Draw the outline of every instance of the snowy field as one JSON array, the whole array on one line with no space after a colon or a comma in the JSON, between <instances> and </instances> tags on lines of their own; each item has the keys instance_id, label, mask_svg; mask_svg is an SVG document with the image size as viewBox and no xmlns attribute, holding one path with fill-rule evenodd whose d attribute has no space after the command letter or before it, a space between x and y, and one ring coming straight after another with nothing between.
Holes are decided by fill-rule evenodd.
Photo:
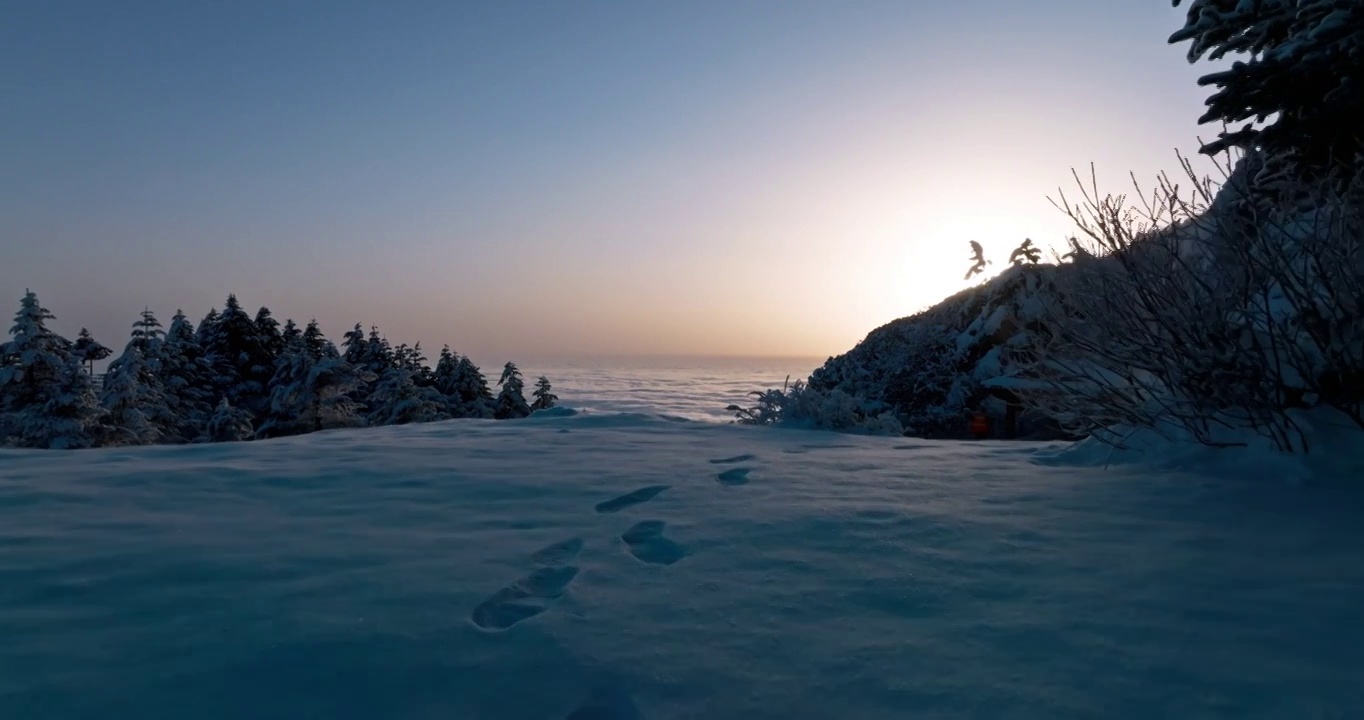
<instances>
[{"instance_id":1,"label":"snowy field","mask_svg":"<svg viewBox=\"0 0 1364 720\"><path fill-rule=\"evenodd\" d=\"M1364 718L1364 525L1359 488L1327 474L1306 484L1282 482L1278 464L1240 463L1241 470L1152 472L1135 465L1091 468L1044 445L928 442L684 422L640 415L582 415L500 423L467 421L337 432L255 443L61 452L0 451L0 716L9 720L83 718L645 719L703 718Z\"/></svg>"}]
</instances>

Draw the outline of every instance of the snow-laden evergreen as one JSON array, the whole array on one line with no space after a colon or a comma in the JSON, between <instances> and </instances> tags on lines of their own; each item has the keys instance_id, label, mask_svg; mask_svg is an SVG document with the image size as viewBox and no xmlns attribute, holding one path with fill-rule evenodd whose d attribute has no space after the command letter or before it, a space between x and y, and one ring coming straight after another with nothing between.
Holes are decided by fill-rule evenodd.
<instances>
[{"instance_id":1,"label":"snow-laden evergreen","mask_svg":"<svg viewBox=\"0 0 1364 720\"><path fill-rule=\"evenodd\" d=\"M344 427L355 427L364 424L361 405L349 396L374 378L370 374L338 357L316 356L300 342L298 347L283 359L271 383L272 390L269 410L257 434L263 437L292 435Z\"/></svg>"},{"instance_id":2,"label":"snow-laden evergreen","mask_svg":"<svg viewBox=\"0 0 1364 720\"><path fill-rule=\"evenodd\" d=\"M244 409L233 407L227 399L222 398L207 423L206 430L206 438L211 442L232 442L248 440L252 438L254 433L252 414Z\"/></svg>"},{"instance_id":3,"label":"snow-laden evergreen","mask_svg":"<svg viewBox=\"0 0 1364 720\"><path fill-rule=\"evenodd\" d=\"M153 311L144 308L138 321L134 322L131 334L130 344L140 350L143 356L149 358L154 358L158 355L165 336L162 325Z\"/></svg>"},{"instance_id":4,"label":"snow-laden evergreen","mask_svg":"<svg viewBox=\"0 0 1364 720\"><path fill-rule=\"evenodd\" d=\"M329 359L336 359L341 357L336 346L323 334L316 320L309 321L302 334L301 340L304 348L313 358L318 360Z\"/></svg>"},{"instance_id":5,"label":"snow-laden evergreen","mask_svg":"<svg viewBox=\"0 0 1364 720\"><path fill-rule=\"evenodd\" d=\"M133 323L129 340L122 355L111 362L106 375L106 383L109 376L117 373L129 349L135 349L140 362L147 364L154 373L160 371L160 362L165 336L162 325L151 310L144 308L137 321Z\"/></svg>"},{"instance_id":6,"label":"snow-laden evergreen","mask_svg":"<svg viewBox=\"0 0 1364 720\"><path fill-rule=\"evenodd\" d=\"M494 416L498 419L508 419L526 417L531 413L531 409L524 396L524 381L519 369L514 363L508 361L505 365L498 383L500 390L495 402Z\"/></svg>"},{"instance_id":7,"label":"snow-laden evergreen","mask_svg":"<svg viewBox=\"0 0 1364 720\"><path fill-rule=\"evenodd\" d=\"M0 346L0 441L35 448L70 449L88 447L101 443L105 434L104 411L100 406L82 358L74 352L73 344L48 328L46 323L55 316L41 305L35 293L27 291L10 330L10 340Z\"/></svg>"},{"instance_id":8,"label":"snow-laden evergreen","mask_svg":"<svg viewBox=\"0 0 1364 720\"><path fill-rule=\"evenodd\" d=\"M46 327L48 320L56 319L54 315L40 304L35 292L28 291L21 302L21 306L9 331L12 338L0 347L0 388L4 389L0 411L16 411L40 402L50 393L51 386L58 381L67 359L72 353L69 343Z\"/></svg>"},{"instance_id":9,"label":"snow-laden evergreen","mask_svg":"<svg viewBox=\"0 0 1364 720\"><path fill-rule=\"evenodd\" d=\"M356 323L353 328L344 334L341 346L345 360L350 364L359 366L364 362L367 345L364 332L360 323Z\"/></svg>"},{"instance_id":10,"label":"snow-laden evergreen","mask_svg":"<svg viewBox=\"0 0 1364 720\"><path fill-rule=\"evenodd\" d=\"M34 404L13 416L14 439L20 446L53 449L79 449L93 447L104 443L109 435L110 428L91 381L78 358L72 356L66 361L56 382L41 403Z\"/></svg>"},{"instance_id":11,"label":"snow-laden evergreen","mask_svg":"<svg viewBox=\"0 0 1364 720\"><path fill-rule=\"evenodd\" d=\"M429 388L434 385L434 371L429 365L421 347L422 343L418 342L409 348L405 345L400 346L400 351L397 355L396 362L398 367L409 370L413 375L413 382L419 386Z\"/></svg>"},{"instance_id":12,"label":"snow-laden evergreen","mask_svg":"<svg viewBox=\"0 0 1364 720\"><path fill-rule=\"evenodd\" d=\"M81 328L77 339L73 345L72 350L86 365L88 373L93 376L94 372L94 363L108 358L113 354L111 350L94 339L86 328Z\"/></svg>"},{"instance_id":13,"label":"snow-laden evergreen","mask_svg":"<svg viewBox=\"0 0 1364 720\"><path fill-rule=\"evenodd\" d=\"M173 439L179 429L171 398L145 352L145 336L135 335L105 377L100 402L108 414L108 422L115 428L110 439L112 444L140 445L158 443Z\"/></svg>"},{"instance_id":14,"label":"snow-laden evergreen","mask_svg":"<svg viewBox=\"0 0 1364 720\"><path fill-rule=\"evenodd\" d=\"M215 373L215 383L222 397L226 397L232 405L250 412L257 416L262 415L268 405L268 384L275 371L275 356L270 349L276 337L269 329L262 331L242 308L235 295L229 295L223 310L201 341Z\"/></svg>"},{"instance_id":15,"label":"snow-laden evergreen","mask_svg":"<svg viewBox=\"0 0 1364 720\"><path fill-rule=\"evenodd\" d=\"M537 380L535 390L533 394L534 400L530 409L533 411L546 410L555 407L559 398L553 393L552 386L548 378L542 375Z\"/></svg>"},{"instance_id":16,"label":"snow-laden evergreen","mask_svg":"<svg viewBox=\"0 0 1364 720\"><path fill-rule=\"evenodd\" d=\"M289 318L282 329L280 337L281 341L281 354L288 351L301 341L302 333L292 318Z\"/></svg>"},{"instance_id":17,"label":"snow-laden evergreen","mask_svg":"<svg viewBox=\"0 0 1364 720\"><path fill-rule=\"evenodd\" d=\"M193 441L205 434L208 420L218 399L213 369L199 341L192 324L181 310L177 310L167 331L160 355L160 378L165 388L171 408L176 419L174 436L183 441Z\"/></svg>"},{"instance_id":18,"label":"snow-laden evergreen","mask_svg":"<svg viewBox=\"0 0 1364 720\"><path fill-rule=\"evenodd\" d=\"M384 377L385 373L396 366L390 343L379 332L377 326L372 326L367 336L362 330L358 322L353 330L346 334L343 345L346 361L361 369L375 379L353 392L353 397L363 403L367 414L375 408L370 398L377 390L377 382Z\"/></svg>"},{"instance_id":19,"label":"snow-laden evergreen","mask_svg":"<svg viewBox=\"0 0 1364 720\"><path fill-rule=\"evenodd\" d=\"M389 367L375 384L369 399L369 411L367 419L370 425L395 425L442 420L450 417L445 399L434 388L420 386L415 383L413 371L405 368Z\"/></svg>"},{"instance_id":20,"label":"snow-laden evergreen","mask_svg":"<svg viewBox=\"0 0 1364 720\"><path fill-rule=\"evenodd\" d=\"M1172 43L1189 42L1188 57L1191 63L1205 57L1215 60L1230 56L1237 61L1229 68L1205 75L1198 83L1218 88L1207 100L1207 110L1199 122L1233 125L1203 150L1216 155L1228 149L1263 150L1273 156L1301 160L1316 168L1357 158L1361 151L1360 127L1364 125L1364 4L1356 0L1281 0L1254 2L1243 0L1191 0L1184 26L1169 38Z\"/></svg>"},{"instance_id":21,"label":"snow-laden evergreen","mask_svg":"<svg viewBox=\"0 0 1364 720\"><path fill-rule=\"evenodd\" d=\"M381 376L385 370L398 366L391 344L379 331L377 326L372 326L364 345L359 364L369 371Z\"/></svg>"},{"instance_id":22,"label":"snow-laden evergreen","mask_svg":"<svg viewBox=\"0 0 1364 720\"><path fill-rule=\"evenodd\" d=\"M220 318L217 308L213 308L207 313L198 326L195 332L195 339L201 347L207 348L212 337L216 331L217 325Z\"/></svg>"},{"instance_id":23,"label":"snow-laden evergreen","mask_svg":"<svg viewBox=\"0 0 1364 720\"><path fill-rule=\"evenodd\" d=\"M283 352L284 340L279 323L275 320L267 307L262 306L258 311L254 320L255 329L261 345L263 355L273 358L277 358Z\"/></svg>"},{"instance_id":24,"label":"snow-laden evergreen","mask_svg":"<svg viewBox=\"0 0 1364 720\"><path fill-rule=\"evenodd\" d=\"M457 361L454 384L458 395L463 417L476 418L494 418L495 400L487 379L476 364L467 356L463 356Z\"/></svg>"},{"instance_id":25,"label":"snow-laden evergreen","mask_svg":"<svg viewBox=\"0 0 1364 720\"><path fill-rule=\"evenodd\" d=\"M458 377L459 357L446 345L442 349L435 367L431 372L430 385L441 395L445 402L447 414L454 418L466 417L459 391Z\"/></svg>"},{"instance_id":26,"label":"snow-laden evergreen","mask_svg":"<svg viewBox=\"0 0 1364 720\"><path fill-rule=\"evenodd\" d=\"M229 344L223 330L223 315L215 310L210 311L200 323L196 332L196 339L203 352L210 369L213 394L217 399L237 395L235 388L241 381L236 362L236 356ZM230 300L235 304L235 297Z\"/></svg>"}]
</instances>

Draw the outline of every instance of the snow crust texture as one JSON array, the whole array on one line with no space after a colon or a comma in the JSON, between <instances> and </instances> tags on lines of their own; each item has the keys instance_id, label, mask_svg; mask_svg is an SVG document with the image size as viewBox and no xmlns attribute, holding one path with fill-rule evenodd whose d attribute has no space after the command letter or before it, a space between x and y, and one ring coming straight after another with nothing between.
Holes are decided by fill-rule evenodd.
<instances>
[{"instance_id":1,"label":"snow crust texture","mask_svg":"<svg viewBox=\"0 0 1364 720\"><path fill-rule=\"evenodd\" d=\"M116 718L651 718L1349 718L1364 711L1364 573L1360 489L1336 477L1293 486L1246 463L1238 473L1120 464L1106 470L1069 461L1056 444L938 442L673 421L652 416L550 415L514 425L467 420L314 434L245 444L0 452L0 715L8 719Z\"/></svg>"}]
</instances>

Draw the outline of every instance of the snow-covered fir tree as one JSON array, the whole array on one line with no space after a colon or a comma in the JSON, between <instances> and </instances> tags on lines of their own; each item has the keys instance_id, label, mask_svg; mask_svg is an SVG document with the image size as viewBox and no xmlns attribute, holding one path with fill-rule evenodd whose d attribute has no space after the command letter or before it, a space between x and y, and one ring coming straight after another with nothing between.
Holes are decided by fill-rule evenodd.
<instances>
[{"instance_id":1,"label":"snow-covered fir tree","mask_svg":"<svg viewBox=\"0 0 1364 720\"><path fill-rule=\"evenodd\" d=\"M351 397L366 407L366 413L371 406L369 400L374 388L374 384L391 365L391 361L385 357L386 344L379 335L376 327L372 327L368 338L358 323L343 336L343 356L346 361L357 368L362 370L376 379L353 391Z\"/></svg>"},{"instance_id":2,"label":"snow-covered fir tree","mask_svg":"<svg viewBox=\"0 0 1364 720\"><path fill-rule=\"evenodd\" d=\"M230 294L223 310L204 342L204 348L209 357L216 376L216 385L235 408L248 411L258 416L264 413L268 405L267 386L275 371L275 358L269 348L272 339L260 332L255 322L241 307L235 295Z\"/></svg>"},{"instance_id":3,"label":"snow-covered fir tree","mask_svg":"<svg viewBox=\"0 0 1364 720\"><path fill-rule=\"evenodd\" d=\"M553 393L551 384L547 377L542 375L537 379L536 388L533 394L534 400L531 406L531 411L545 410L555 407L559 397Z\"/></svg>"},{"instance_id":4,"label":"snow-covered fir tree","mask_svg":"<svg viewBox=\"0 0 1364 720\"><path fill-rule=\"evenodd\" d=\"M344 334L342 345L343 356L347 362L357 366L363 365L367 346L365 334L360 323L356 323L352 329Z\"/></svg>"},{"instance_id":5,"label":"snow-covered fir tree","mask_svg":"<svg viewBox=\"0 0 1364 720\"><path fill-rule=\"evenodd\" d=\"M110 429L90 378L77 357L72 356L67 361L53 391L42 404L34 406L17 415L18 427L17 442L26 447L53 449L79 449L99 446L104 443Z\"/></svg>"},{"instance_id":6,"label":"snow-covered fir tree","mask_svg":"<svg viewBox=\"0 0 1364 720\"><path fill-rule=\"evenodd\" d=\"M379 378L369 398L368 424L373 425L395 425L442 420L450 417L443 397L433 388L416 386L411 371L403 368L391 367Z\"/></svg>"},{"instance_id":7,"label":"snow-covered fir tree","mask_svg":"<svg viewBox=\"0 0 1364 720\"><path fill-rule=\"evenodd\" d=\"M360 363L364 369L381 377L386 370L398 366L393 350L388 340L379 333L377 326L371 326Z\"/></svg>"},{"instance_id":8,"label":"snow-covered fir tree","mask_svg":"<svg viewBox=\"0 0 1364 720\"><path fill-rule=\"evenodd\" d=\"M96 341L86 328L81 328L77 339L72 348L74 354L81 359L86 366L88 374L94 376L94 363L110 357L112 353L110 349Z\"/></svg>"},{"instance_id":9,"label":"snow-covered fir tree","mask_svg":"<svg viewBox=\"0 0 1364 720\"><path fill-rule=\"evenodd\" d=\"M457 377L457 370L459 358L457 354L452 351L449 346L443 346L432 374L432 385L441 393L447 395L457 395L456 381Z\"/></svg>"},{"instance_id":10,"label":"snow-covered fir tree","mask_svg":"<svg viewBox=\"0 0 1364 720\"><path fill-rule=\"evenodd\" d=\"M434 383L434 371L421 349L421 343L419 342L413 346L413 350L408 359L408 368L414 372L414 382L422 387L432 387Z\"/></svg>"},{"instance_id":11,"label":"snow-covered fir tree","mask_svg":"<svg viewBox=\"0 0 1364 720\"><path fill-rule=\"evenodd\" d=\"M234 355L223 332L223 316L215 309L202 319L196 331L196 340L202 350L211 373L212 394L219 399L226 397L240 381Z\"/></svg>"},{"instance_id":12,"label":"snow-covered fir tree","mask_svg":"<svg viewBox=\"0 0 1364 720\"><path fill-rule=\"evenodd\" d=\"M284 340L279 323L273 317L268 307L261 306L255 317L254 322L260 342L266 355L275 359L283 352Z\"/></svg>"},{"instance_id":13,"label":"snow-covered fir tree","mask_svg":"<svg viewBox=\"0 0 1364 720\"><path fill-rule=\"evenodd\" d=\"M184 441L195 441L203 434L210 415L217 401L213 371L191 323L181 310L177 310L166 333L161 349L159 374L176 420L175 434Z\"/></svg>"},{"instance_id":14,"label":"snow-covered fir tree","mask_svg":"<svg viewBox=\"0 0 1364 720\"><path fill-rule=\"evenodd\" d=\"M187 347L194 347L203 352L193 325L181 309L177 309L165 334L164 340L165 344L177 344Z\"/></svg>"},{"instance_id":15,"label":"snow-covered fir tree","mask_svg":"<svg viewBox=\"0 0 1364 720\"><path fill-rule=\"evenodd\" d=\"M166 335L160 322L149 308L144 308L138 320L133 323L129 340L120 356L110 363L100 395L100 402L108 413L110 422L116 429L110 439L115 444L147 444L182 440L176 400L164 385L165 373ZM183 333L185 328L181 327L176 330Z\"/></svg>"},{"instance_id":16,"label":"snow-covered fir tree","mask_svg":"<svg viewBox=\"0 0 1364 720\"><path fill-rule=\"evenodd\" d=\"M319 327L317 322L314 318L308 324L303 332L302 339L303 345L310 354L316 359L324 359L341 358L338 349L331 341L324 336Z\"/></svg>"},{"instance_id":17,"label":"snow-covered fir tree","mask_svg":"<svg viewBox=\"0 0 1364 720\"><path fill-rule=\"evenodd\" d=\"M410 347L405 344L400 344L394 351L393 360L396 367L407 370L412 373L413 382L420 387L431 387L434 381L433 371L427 364L427 360L422 351L420 342Z\"/></svg>"},{"instance_id":18,"label":"snow-covered fir tree","mask_svg":"<svg viewBox=\"0 0 1364 720\"><path fill-rule=\"evenodd\" d=\"M0 346L0 440L26 447L64 449L90 447L99 443L104 429L104 415L80 357L74 354L72 343L49 329L46 323L55 317L39 301L34 292L28 291L22 300L7 342Z\"/></svg>"},{"instance_id":19,"label":"snow-covered fir tree","mask_svg":"<svg viewBox=\"0 0 1364 720\"><path fill-rule=\"evenodd\" d=\"M300 342L297 348L281 360L280 367L271 382L271 405L257 434L261 437L292 435L329 429L364 425L363 406L349 396L374 379L370 374L339 357L315 356L314 352Z\"/></svg>"},{"instance_id":20,"label":"snow-covered fir tree","mask_svg":"<svg viewBox=\"0 0 1364 720\"><path fill-rule=\"evenodd\" d=\"M458 395L461 411L460 416L472 418L490 418L494 416L495 400L487 380L477 365L472 362L467 355L458 359L454 384Z\"/></svg>"},{"instance_id":21,"label":"snow-covered fir tree","mask_svg":"<svg viewBox=\"0 0 1364 720\"><path fill-rule=\"evenodd\" d=\"M125 348L124 354L112 361L106 374L106 383L110 376L118 372L120 364L127 353L127 348L136 348L143 363L149 366L153 372L159 372L160 358L165 335L161 324L150 309L144 308L137 321L133 322L129 340Z\"/></svg>"},{"instance_id":22,"label":"snow-covered fir tree","mask_svg":"<svg viewBox=\"0 0 1364 720\"><path fill-rule=\"evenodd\" d=\"M365 406L367 416L372 418L377 407L377 402L374 396L378 391L378 384L384 380L388 370L396 368L398 364L392 347L389 342L379 331L377 327L372 325L359 354L359 360L356 366L376 378L358 391L359 398Z\"/></svg>"},{"instance_id":23,"label":"snow-covered fir tree","mask_svg":"<svg viewBox=\"0 0 1364 720\"><path fill-rule=\"evenodd\" d=\"M414 349L410 347L405 343L401 343L393 349L393 361L395 367L412 370L415 364L412 359Z\"/></svg>"},{"instance_id":24,"label":"snow-covered fir tree","mask_svg":"<svg viewBox=\"0 0 1364 720\"><path fill-rule=\"evenodd\" d=\"M112 444L141 445L177 440L178 423L162 381L144 353L147 337L135 335L119 358L112 364L100 396L100 403L108 414L108 420L114 429L110 440Z\"/></svg>"},{"instance_id":25,"label":"snow-covered fir tree","mask_svg":"<svg viewBox=\"0 0 1364 720\"><path fill-rule=\"evenodd\" d=\"M281 332L281 354L287 353L301 342L302 332L297 326L294 321L290 317L286 322Z\"/></svg>"},{"instance_id":26,"label":"snow-covered fir tree","mask_svg":"<svg viewBox=\"0 0 1364 720\"><path fill-rule=\"evenodd\" d=\"M201 321L196 331L196 340L201 347L206 348L210 345L211 335L216 332L216 328L220 317L216 308L212 308Z\"/></svg>"},{"instance_id":27,"label":"snow-covered fir tree","mask_svg":"<svg viewBox=\"0 0 1364 720\"><path fill-rule=\"evenodd\" d=\"M47 321L56 318L47 309L41 306L35 293L28 291L23 298L13 324L9 331L10 338L0 349L0 412L14 412L43 402L50 394L72 352L71 345L47 327Z\"/></svg>"},{"instance_id":28,"label":"snow-covered fir tree","mask_svg":"<svg viewBox=\"0 0 1364 720\"><path fill-rule=\"evenodd\" d=\"M233 407L225 397L220 402L207 423L206 432L207 439L211 442L232 442L252 439L254 434L252 415L249 411Z\"/></svg>"},{"instance_id":29,"label":"snow-covered fir tree","mask_svg":"<svg viewBox=\"0 0 1364 720\"><path fill-rule=\"evenodd\" d=\"M1362 146L1359 128L1364 127L1364 94L1359 87L1364 80L1364 4L1356 0L1286 0L1250 2L1246 0L1191 0L1184 26L1170 37L1170 43L1189 42L1188 60L1238 58L1232 66L1201 77L1199 85L1214 85L1218 90L1206 100L1207 110L1200 120L1233 126L1203 148L1204 153L1217 154L1229 148L1261 149L1271 156L1294 156L1311 168L1331 162L1356 162Z\"/></svg>"},{"instance_id":30,"label":"snow-covered fir tree","mask_svg":"<svg viewBox=\"0 0 1364 720\"><path fill-rule=\"evenodd\" d=\"M452 417L464 417L458 382L458 370L459 358L446 344L442 349L436 365L431 374L430 384L445 400L448 414Z\"/></svg>"},{"instance_id":31,"label":"snow-covered fir tree","mask_svg":"<svg viewBox=\"0 0 1364 720\"><path fill-rule=\"evenodd\" d=\"M498 383L501 389L497 397L495 406L494 417L498 419L510 419L526 417L531 413L531 409L524 396L524 383L521 373L514 363L508 362L504 367L501 377Z\"/></svg>"},{"instance_id":32,"label":"snow-covered fir tree","mask_svg":"<svg viewBox=\"0 0 1364 720\"><path fill-rule=\"evenodd\" d=\"M144 308L138 320L132 325L130 344L135 345L141 352L145 358L155 358L158 354L165 335L160 322L149 308Z\"/></svg>"}]
</instances>

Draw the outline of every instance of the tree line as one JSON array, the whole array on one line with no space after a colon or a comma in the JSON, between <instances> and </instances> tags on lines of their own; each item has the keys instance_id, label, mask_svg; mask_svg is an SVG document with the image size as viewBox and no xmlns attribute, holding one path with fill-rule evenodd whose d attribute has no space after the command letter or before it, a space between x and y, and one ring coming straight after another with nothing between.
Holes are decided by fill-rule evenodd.
<instances>
[{"instance_id":1,"label":"tree line","mask_svg":"<svg viewBox=\"0 0 1364 720\"><path fill-rule=\"evenodd\" d=\"M214 308L196 326L179 310L165 328L150 309L142 311L121 354L111 362L101 381L94 376L94 364L113 355L83 328L74 342L47 327L54 317L29 290L22 299L7 341L0 348L0 445L41 448L83 448L117 445L236 441L295 435L336 428L404 424L458 418L515 419L555 405L557 399L547 378L540 376L528 401L524 378L514 362L504 364L495 393L478 365L444 346L433 368L418 345L392 345L372 326L367 334L357 323L338 346L324 336L315 320L300 328L291 318L281 325L264 306L252 317L231 294L220 313Z\"/></svg>"}]
</instances>

